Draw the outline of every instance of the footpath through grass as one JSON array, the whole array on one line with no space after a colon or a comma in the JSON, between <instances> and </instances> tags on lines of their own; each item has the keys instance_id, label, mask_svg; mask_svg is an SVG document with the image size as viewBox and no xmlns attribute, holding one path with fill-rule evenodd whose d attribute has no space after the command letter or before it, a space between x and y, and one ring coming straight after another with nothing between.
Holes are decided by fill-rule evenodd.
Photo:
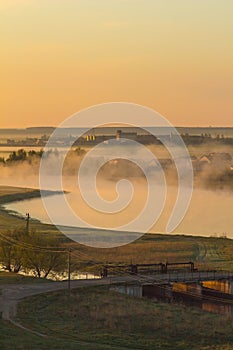
<instances>
[{"instance_id":1,"label":"footpath through grass","mask_svg":"<svg viewBox=\"0 0 233 350\"><path fill-rule=\"evenodd\" d=\"M61 342L67 342L65 349L73 349L74 341L86 341L96 346L104 349L104 344L122 348L156 350L154 349L169 350L214 350L233 349L233 321L227 317L209 313L196 308L186 307L182 305L167 304L140 298L131 297L108 290L109 287L79 288L70 294L66 291L50 293L25 299L19 306L17 320L25 326L33 330L47 335L49 339L53 339L54 343L52 349L56 348L56 339L59 338ZM88 345L85 349L92 349ZM77 345L76 349L80 349Z\"/></svg>"},{"instance_id":2,"label":"footpath through grass","mask_svg":"<svg viewBox=\"0 0 233 350\"><path fill-rule=\"evenodd\" d=\"M4 321L0 320L0 349L3 350L49 350L47 349L56 350L99 350L110 349L108 346L107 348L91 344L84 344L77 342L70 343L65 340L58 339L52 338L44 338L26 331L15 326L9 322Z\"/></svg>"}]
</instances>

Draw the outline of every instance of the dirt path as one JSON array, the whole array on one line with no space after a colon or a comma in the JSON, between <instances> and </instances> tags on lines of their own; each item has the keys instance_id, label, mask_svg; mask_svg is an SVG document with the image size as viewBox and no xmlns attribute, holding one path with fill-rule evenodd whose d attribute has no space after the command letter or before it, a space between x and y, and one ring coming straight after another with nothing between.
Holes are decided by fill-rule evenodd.
<instances>
[{"instance_id":1,"label":"dirt path","mask_svg":"<svg viewBox=\"0 0 233 350\"><path fill-rule=\"evenodd\" d=\"M55 291L63 290L68 289L68 281L63 281L61 282L51 282L19 284L4 284L0 285L0 314L2 314L2 319L7 320L13 319L17 313L17 306L18 302L24 298L31 296L45 293ZM141 279L134 277L122 277L118 277L99 279L91 279L75 280L70 282L70 288L73 289L89 286L108 285L112 283L118 283L134 281Z\"/></svg>"},{"instance_id":2,"label":"dirt path","mask_svg":"<svg viewBox=\"0 0 233 350\"><path fill-rule=\"evenodd\" d=\"M71 281L70 285L71 289L89 286L107 285L121 283L156 283L158 284L172 282L198 282L202 280L230 279L229 278L233 280L233 274L222 271L196 271L194 272L189 272L173 273L145 276L141 275L133 276L118 276L101 279L79 280ZM7 320L13 319L17 313L17 303L24 298L31 296L54 291L63 290L68 288L68 284L67 280L62 282L39 283L29 284L12 284L0 285L0 312L2 315L2 319Z\"/></svg>"},{"instance_id":3,"label":"dirt path","mask_svg":"<svg viewBox=\"0 0 233 350\"><path fill-rule=\"evenodd\" d=\"M16 315L17 311L17 305L19 301L26 297L49 292L68 289L68 284L66 280L62 282L45 283L23 284L12 284L0 285L0 312L2 315L2 319L7 320L13 319ZM71 281L71 289L87 286L93 286L109 284L109 280L99 279L93 280L81 280Z\"/></svg>"},{"instance_id":4,"label":"dirt path","mask_svg":"<svg viewBox=\"0 0 233 350\"><path fill-rule=\"evenodd\" d=\"M40 337L47 338L47 335L28 328L17 322L14 319L17 313L17 306L20 301L24 298L31 296L45 293L55 291L64 290L68 288L67 280L63 282L44 283L24 284L12 284L0 285L0 314L2 314L2 319L12 323L15 326L22 329L24 331L31 333ZM93 280L81 280L71 281L70 288L74 289L88 286L109 285L111 283L111 279L97 279ZM114 346L106 344L98 344L97 349L104 349L108 350L112 349L121 350L127 350L129 349L124 347L118 346ZM78 348L79 345L85 345L89 349L94 349L97 347L92 343L77 340L74 341ZM54 339L59 340L58 337Z\"/></svg>"}]
</instances>

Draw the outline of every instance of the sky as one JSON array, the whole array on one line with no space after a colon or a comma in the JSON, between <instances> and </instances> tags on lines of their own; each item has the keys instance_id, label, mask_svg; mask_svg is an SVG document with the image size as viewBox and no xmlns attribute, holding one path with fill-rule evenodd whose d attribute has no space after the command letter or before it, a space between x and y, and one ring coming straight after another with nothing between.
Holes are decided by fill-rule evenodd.
<instances>
[{"instance_id":1,"label":"sky","mask_svg":"<svg viewBox=\"0 0 233 350\"><path fill-rule=\"evenodd\" d=\"M0 64L0 128L49 125L57 126L66 118L81 109L96 104L115 101L131 102L151 107L166 117L175 126L233 126L233 0L0 0L0 43L1 47Z\"/></svg>"}]
</instances>

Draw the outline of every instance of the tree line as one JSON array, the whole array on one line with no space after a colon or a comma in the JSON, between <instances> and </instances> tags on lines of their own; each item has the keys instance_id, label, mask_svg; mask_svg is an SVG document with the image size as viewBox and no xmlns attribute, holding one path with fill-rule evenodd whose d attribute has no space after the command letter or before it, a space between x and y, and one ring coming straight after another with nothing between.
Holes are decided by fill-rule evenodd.
<instances>
[{"instance_id":1,"label":"tree line","mask_svg":"<svg viewBox=\"0 0 233 350\"><path fill-rule=\"evenodd\" d=\"M23 149L19 149L19 150L11 152L6 160L4 157L0 157L0 162L5 164L17 161L23 161L29 159L33 157L41 158L43 154L43 150L42 149L38 151L32 150L28 151L28 152Z\"/></svg>"},{"instance_id":2,"label":"tree line","mask_svg":"<svg viewBox=\"0 0 233 350\"><path fill-rule=\"evenodd\" d=\"M66 269L67 259L65 248L58 244L56 240L53 238L41 233L37 233L36 231L27 233L23 227L7 231L4 235L0 233L0 262L4 269L10 272L31 271L36 276L46 278L51 272L60 273Z\"/></svg>"},{"instance_id":3,"label":"tree line","mask_svg":"<svg viewBox=\"0 0 233 350\"><path fill-rule=\"evenodd\" d=\"M22 161L28 160L29 161L36 158L39 159L45 154L48 158L51 155L59 156L59 152L58 149L51 149L45 152L44 152L43 148L38 151L32 150L27 151L22 148L16 151L11 152L8 157L9 158L0 157L0 163L5 164L9 164L13 162ZM82 156L86 153L85 150L80 147L75 148L70 151L77 156Z\"/></svg>"}]
</instances>

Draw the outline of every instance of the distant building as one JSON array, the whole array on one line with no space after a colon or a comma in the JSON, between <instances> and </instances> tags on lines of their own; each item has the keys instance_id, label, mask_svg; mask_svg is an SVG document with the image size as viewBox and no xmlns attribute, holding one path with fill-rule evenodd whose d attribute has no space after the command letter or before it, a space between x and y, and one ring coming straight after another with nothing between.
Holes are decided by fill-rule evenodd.
<instances>
[{"instance_id":1,"label":"distant building","mask_svg":"<svg viewBox=\"0 0 233 350\"><path fill-rule=\"evenodd\" d=\"M116 135L116 139L119 140L122 138L133 140L137 140L137 132L121 132L123 131L119 129L118 131L117 129Z\"/></svg>"}]
</instances>

